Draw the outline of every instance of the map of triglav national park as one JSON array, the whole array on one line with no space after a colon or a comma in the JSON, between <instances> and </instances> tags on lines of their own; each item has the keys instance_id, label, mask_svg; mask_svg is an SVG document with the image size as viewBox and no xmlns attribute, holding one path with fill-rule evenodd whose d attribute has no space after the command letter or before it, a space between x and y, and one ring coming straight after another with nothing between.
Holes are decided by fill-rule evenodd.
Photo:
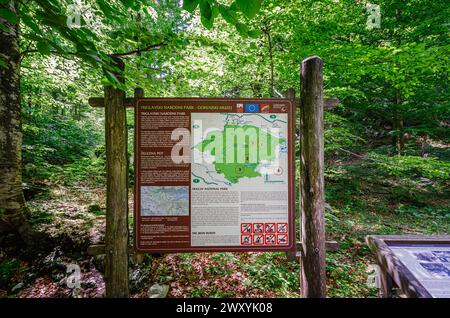
<instances>
[{"instance_id":1,"label":"map of triglav national park","mask_svg":"<svg viewBox=\"0 0 450 318\"><path fill-rule=\"evenodd\" d=\"M287 165L287 114L234 114L226 113L208 114L206 119L205 113L192 114L192 119L194 134L192 149L193 153L192 174L193 182L199 185L232 186L244 179L253 181L254 185L284 183L286 179L283 175L286 171ZM195 129L201 129L207 133L202 136L195 135Z\"/></svg>"},{"instance_id":2,"label":"map of triglav national park","mask_svg":"<svg viewBox=\"0 0 450 318\"><path fill-rule=\"evenodd\" d=\"M185 186L143 186L141 189L141 216L185 216L189 215L189 187Z\"/></svg>"}]
</instances>

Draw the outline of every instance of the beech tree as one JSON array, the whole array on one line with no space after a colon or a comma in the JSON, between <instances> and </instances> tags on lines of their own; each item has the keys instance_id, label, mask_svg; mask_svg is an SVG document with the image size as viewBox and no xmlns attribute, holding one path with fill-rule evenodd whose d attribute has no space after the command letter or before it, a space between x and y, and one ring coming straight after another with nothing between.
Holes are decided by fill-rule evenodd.
<instances>
[{"instance_id":1,"label":"beech tree","mask_svg":"<svg viewBox=\"0 0 450 318\"><path fill-rule=\"evenodd\" d=\"M0 4L0 72L1 77L0 98L0 149L0 174L2 178L0 188L0 232L17 232L26 243L32 244L33 231L28 221L27 211L22 188L22 164L21 155L22 141L21 118L20 66L23 59L32 54L37 53L45 56L53 54L66 58L88 63L96 70L103 69L103 84L109 84L126 89L113 73L121 72L115 66L112 57L127 58L135 57L132 68L148 68L155 58L150 52L159 51L167 57L173 57L186 43L183 33L188 18L183 15L178 1L92 0L81 1L59 0L54 1L46 0L27 1L3 0ZM241 35L250 36L257 36L259 31L251 30L241 21L242 17L251 18L255 16L261 6L262 0L237 0L230 5L226 5L214 0L185 0L182 8L191 13L199 9L202 23L208 30L212 27L215 19L220 15L228 22L233 24Z\"/></svg>"}]
</instances>

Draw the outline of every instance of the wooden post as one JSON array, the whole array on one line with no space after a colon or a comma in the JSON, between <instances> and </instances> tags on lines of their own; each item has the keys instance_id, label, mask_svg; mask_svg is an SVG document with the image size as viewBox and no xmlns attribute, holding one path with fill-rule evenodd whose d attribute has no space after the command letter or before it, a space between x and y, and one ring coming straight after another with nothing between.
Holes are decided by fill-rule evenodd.
<instances>
[{"instance_id":1,"label":"wooden post","mask_svg":"<svg viewBox=\"0 0 450 318\"><path fill-rule=\"evenodd\" d=\"M129 233L128 224L128 177L127 142L126 109L124 105L125 96L125 92L117 88L110 86L106 86L104 90L106 156L107 166L106 231L105 237L106 253L105 281L106 289L106 297L115 298L124 298L129 297L128 248ZM117 67L124 71L125 66L122 60L114 58ZM122 74L116 74L120 81L124 82Z\"/></svg>"},{"instance_id":2,"label":"wooden post","mask_svg":"<svg viewBox=\"0 0 450 318\"><path fill-rule=\"evenodd\" d=\"M143 98L144 96L144 92L143 88L137 87L134 90L134 97L135 99L139 98Z\"/></svg>"},{"instance_id":3,"label":"wooden post","mask_svg":"<svg viewBox=\"0 0 450 318\"><path fill-rule=\"evenodd\" d=\"M286 93L286 98L292 101L293 111L293 117L296 123L296 106L295 93L295 89L293 88L289 88ZM286 252L286 256L288 261L295 261L296 257L296 252L298 251L295 251L291 252ZM296 242L296 230L295 232L291 234L294 235L294 242ZM295 136L295 132L296 126L294 123L294 131L293 135ZM294 211L295 216L296 215L296 211ZM294 172L295 174L295 169Z\"/></svg>"},{"instance_id":4,"label":"wooden post","mask_svg":"<svg viewBox=\"0 0 450 318\"><path fill-rule=\"evenodd\" d=\"M136 264L140 264L143 263L145 256L145 254L137 253L133 252L134 258L133 256L134 261ZM134 99L144 98L144 92L143 88L137 87L134 90ZM135 202L134 204L139 204ZM136 233L133 234L136 235ZM136 136L135 137L136 139ZM136 146L136 143L135 144Z\"/></svg>"},{"instance_id":5,"label":"wooden post","mask_svg":"<svg viewBox=\"0 0 450 318\"><path fill-rule=\"evenodd\" d=\"M301 158L300 199L302 248L303 254L301 258L301 287L303 297L326 297L325 247L324 206L324 152L323 119L323 61L318 57L314 56L303 60L301 67L301 106L300 110L301 126L300 136Z\"/></svg>"},{"instance_id":6,"label":"wooden post","mask_svg":"<svg viewBox=\"0 0 450 318\"><path fill-rule=\"evenodd\" d=\"M392 277L388 274L386 270L379 267L377 281L378 279L378 287L377 285L378 291L378 297L381 298L392 298L393 296L393 282Z\"/></svg>"}]
</instances>

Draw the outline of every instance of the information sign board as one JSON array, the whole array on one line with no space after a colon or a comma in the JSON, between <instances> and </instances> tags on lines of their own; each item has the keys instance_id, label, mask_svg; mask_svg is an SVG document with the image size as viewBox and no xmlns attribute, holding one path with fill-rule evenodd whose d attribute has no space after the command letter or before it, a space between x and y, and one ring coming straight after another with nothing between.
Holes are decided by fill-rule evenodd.
<instances>
[{"instance_id":1,"label":"information sign board","mask_svg":"<svg viewBox=\"0 0 450 318\"><path fill-rule=\"evenodd\" d=\"M135 188L134 223L135 249L139 252L165 253L170 252L216 251L287 251L295 249L294 112L291 100L269 99L197 99L189 98L167 99L143 98L136 101L135 122Z\"/></svg>"}]
</instances>

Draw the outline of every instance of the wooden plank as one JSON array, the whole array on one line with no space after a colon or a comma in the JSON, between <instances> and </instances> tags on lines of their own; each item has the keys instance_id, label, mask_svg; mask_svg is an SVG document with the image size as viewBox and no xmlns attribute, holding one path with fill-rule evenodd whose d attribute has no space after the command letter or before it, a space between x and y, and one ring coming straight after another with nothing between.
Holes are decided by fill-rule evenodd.
<instances>
[{"instance_id":1,"label":"wooden plank","mask_svg":"<svg viewBox=\"0 0 450 318\"><path fill-rule=\"evenodd\" d=\"M90 245L87 249L87 254L91 256L104 255L106 250L104 244L98 244L94 245Z\"/></svg>"},{"instance_id":2,"label":"wooden plank","mask_svg":"<svg viewBox=\"0 0 450 318\"><path fill-rule=\"evenodd\" d=\"M104 98L102 97L92 97L88 99L88 101L89 105L96 108L103 108L104 106ZM134 98L125 98L124 102L124 106L128 108L134 108Z\"/></svg>"},{"instance_id":3,"label":"wooden plank","mask_svg":"<svg viewBox=\"0 0 450 318\"><path fill-rule=\"evenodd\" d=\"M335 108L336 107L340 104L340 100L337 98L323 98L323 107L327 109ZM298 98L296 98L296 103L297 107L301 108L301 100Z\"/></svg>"},{"instance_id":4,"label":"wooden plank","mask_svg":"<svg viewBox=\"0 0 450 318\"><path fill-rule=\"evenodd\" d=\"M338 242L336 241L326 241L325 244L325 248L327 252L334 252L338 251L340 246ZM302 242L297 242L296 244L296 248L297 252L296 253L296 257L302 257L303 255L302 246Z\"/></svg>"},{"instance_id":5,"label":"wooden plank","mask_svg":"<svg viewBox=\"0 0 450 318\"><path fill-rule=\"evenodd\" d=\"M124 106L125 92L112 86L107 86L104 88L105 96L105 123L106 157L107 172L106 225L105 242L106 248L105 277L106 297L111 298L128 298L130 294L129 290L128 271L128 240L129 236L128 221L128 174L127 141L126 110ZM125 67L124 62L117 58L113 58L122 71ZM119 74L115 75L123 82L123 77Z\"/></svg>"},{"instance_id":6,"label":"wooden plank","mask_svg":"<svg viewBox=\"0 0 450 318\"><path fill-rule=\"evenodd\" d=\"M393 281L391 276L386 270L382 269L378 272L378 283L379 281L378 290L378 297L381 298L392 298L393 296Z\"/></svg>"},{"instance_id":7,"label":"wooden plank","mask_svg":"<svg viewBox=\"0 0 450 318\"><path fill-rule=\"evenodd\" d=\"M88 99L88 101L89 105L96 108L100 108L104 107L104 98L102 97L92 97ZM323 102L324 104L324 108L329 109L337 107L340 103L340 100L336 98L324 98ZM126 98L124 103L125 107L130 108L134 108L135 106L135 99L133 98L128 98L130 97ZM295 103L296 107L300 107L300 100L299 98L295 98Z\"/></svg>"},{"instance_id":8,"label":"wooden plank","mask_svg":"<svg viewBox=\"0 0 450 318\"><path fill-rule=\"evenodd\" d=\"M450 235L436 235L432 236L412 235L375 235L376 238L383 241L387 244L425 244L450 244Z\"/></svg>"},{"instance_id":9,"label":"wooden plank","mask_svg":"<svg viewBox=\"0 0 450 318\"><path fill-rule=\"evenodd\" d=\"M301 164L300 183L301 195L300 199L301 205L301 235L303 255L301 259L301 287L303 297L314 298L321 298L326 297L325 245L324 202L324 144L323 111L323 61L318 57L314 56L303 60L301 67L301 105L300 110L301 130L300 134L301 142L301 156L300 160Z\"/></svg>"},{"instance_id":10,"label":"wooden plank","mask_svg":"<svg viewBox=\"0 0 450 318\"><path fill-rule=\"evenodd\" d=\"M325 98L323 99L324 105L323 107L328 109L329 108L333 108L337 107L340 103L340 100L337 98Z\"/></svg>"},{"instance_id":11,"label":"wooden plank","mask_svg":"<svg viewBox=\"0 0 450 318\"><path fill-rule=\"evenodd\" d=\"M92 256L105 254L105 244L94 244L96 245L92 245L87 248L87 254ZM339 243L336 241L326 241L325 247L327 252L334 252L339 250ZM296 249L297 251L295 257L301 257L302 247L302 242L297 242L296 245ZM129 245L129 254L133 253L133 247Z\"/></svg>"},{"instance_id":12,"label":"wooden plank","mask_svg":"<svg viewBox=\"0 0 450 318\"><path fill-rule=\"evenodd\" d=\"M326 251L330 252L334 252L338 251L340 246L338 242L336 241L326 241L325 243L325 247ZM302 250L302 243L301 241L296 243L297 247L297 249L300 253Z\"/></svg>"},{"instance_id":13,"label":"wooden plank","mask_svg":"<svg viewBox=\"0 0 450 318\"><path fill-rule=\"evenodd\" d=\"M293 117L296 123L296 118L295 111L296 107L295 106L295 89L293 88L291 88L287 90L286 94L286 98L290 99L293 103L293 110L294 112ZM288 260L289 261L295 261L296 259L296 251L289 251L285 253ZM294 129L293 136L295 136L296 128L295 122L293 128ZM295 232L290 234L295 236ZM294 173L294 177L295 179L295 175ZM295 165L295 160L294 163ZM295 172L295 167L294 170Z\"/></svg>"},{"instance_id":14,"label":"wooden plank","mask_svg":"<svg viewBox=\"0 0 450 318\"><path fill-rule=\"evenodd\" d=\"M432 297L422 284L415 277L410 271L398 258L392 251L387 244L385 240L392 239L394 243L399 239L404 240L399 236L395 237L383 236L367 236L366 241L369 247L376 256L378 266L379 264L381 270L388 274L396 285L400 288L407 297L414 298L430 298ZM433 240L426 240L422 243L428 243ZM417 235L414 240L418 239Z\"/></svg>"}]
</instances>

